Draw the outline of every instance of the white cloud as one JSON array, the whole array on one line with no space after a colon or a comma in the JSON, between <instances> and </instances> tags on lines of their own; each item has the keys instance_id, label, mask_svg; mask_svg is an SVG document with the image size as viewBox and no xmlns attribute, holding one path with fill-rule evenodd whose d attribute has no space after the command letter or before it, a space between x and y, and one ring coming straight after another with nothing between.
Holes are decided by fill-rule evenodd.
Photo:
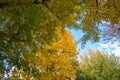
<instances>
[{"instance_id":1,"label":"white cloud","mask_svg":"<svg viewBox=\"0 0 120 80\"><path fill-rule=\"evenodd\" d=\"M100 47L103 48L108 48L109 45L107 44L102 44L104 43L100 44Z\"/></svg>"},{"instance_id":2,"label":"white cloud","mask_svg":"<svg viewBox=\"0 0 120 80\"><path fill-rule=\"evenodd\" d=\"M117 47L114 51L113 49L113 53L115 53L115 55L120 57L120 47Z\"/></svg>"},{"instance_id":3,"label":"white cloud","mask_svg":"<svg viewBox=\"0 0 120 80\"><path fill-rule=\"evenodd\" d=\"M117 45L120 44L120 43L116 42L112 44L110 43L105 43L107 44L101 43L100 45L100 49L103 51L108 52L108 54L114 53L115 55L120 57L120 46Z\"/></svg>"}]
</instances>

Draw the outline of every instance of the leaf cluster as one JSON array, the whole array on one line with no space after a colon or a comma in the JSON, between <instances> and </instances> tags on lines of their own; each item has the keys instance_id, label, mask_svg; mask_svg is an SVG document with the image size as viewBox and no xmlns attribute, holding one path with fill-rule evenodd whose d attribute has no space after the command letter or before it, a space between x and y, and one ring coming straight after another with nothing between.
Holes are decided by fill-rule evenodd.
<instances>
[{"instance_id":1,"label":"leaf cluster","mask_svg":"<svg viewBox=\"0 0 120 80\"><path fill-rule=\"evenodd\" d=\"M81 79L86 80L118 80L120 79L119 75L120 77L120 64L118 59L112 55L103 54L102 52L98 51L94 52L96 51L91 51L90 49L89 54L90 55L85 56L81 56L81 60L82 59L80 63L79 64L78 79L79 80L83 80Z\"/></svg>"}]
</instances>

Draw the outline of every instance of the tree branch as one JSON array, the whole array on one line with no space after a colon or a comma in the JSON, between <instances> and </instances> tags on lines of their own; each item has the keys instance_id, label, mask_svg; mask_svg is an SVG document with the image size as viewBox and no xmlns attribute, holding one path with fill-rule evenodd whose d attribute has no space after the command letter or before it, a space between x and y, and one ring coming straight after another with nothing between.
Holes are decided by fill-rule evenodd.
<instances>
[{"instance_id":1,"label":"tree branch","mask_svg":"<svg viewBox=\"0 0 120 80\"><path fill-rule=\"evenodd\" d=\"M96 6L99 6L99 4L98 0L94 0L96 1Z\"/></svg>"},{"instance_id":2,"label":"tree branch","mask_svg":"<svg viewBox=\"0 0 120 80\"><path fill-rule=\"evenodd\" d=\"M50 9L46 2L45 2L42 4L46 6L46 7L56 18L61 19L58 15L54 14L56 13Z\"/></svg>"},{"instance_id":3,"label":"tree branch","mask_svg":"<svg viewBox=\"0 0 120 80\"><path fill-rule=\"evenodd\" d=\"M12 2L10 3L0 3L0 10L2 8L6 8L7 6L7 8L11 7L15 7L16 6L28 4L29 3L19 3L21 2L17 3Z\"/></svg>"},{"instance_id":4,"label":"tree branch","mask_svg":"<svg viewBox=\"0 0 120 80\"><path fill-rule=\"evenodd\" d=\"M98 0L94 0L96 1L97 10L96 11L96 15L98 12L99 3Z\"/></svg>"}]
</instances>

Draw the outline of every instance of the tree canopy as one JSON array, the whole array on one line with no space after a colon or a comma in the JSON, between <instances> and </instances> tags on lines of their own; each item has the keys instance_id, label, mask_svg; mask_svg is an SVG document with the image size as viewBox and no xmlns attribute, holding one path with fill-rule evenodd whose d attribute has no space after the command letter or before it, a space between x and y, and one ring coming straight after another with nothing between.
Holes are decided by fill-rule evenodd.
<instances>
[{"instance_id":1,"label":"tree canopy","mask_svg":"<svg viewBox=\"0 0 120 80\"><path fill-rule=\"evenodd\" d=\"M1 39L0 45L0 49L5 52L9 52L10 53L11 48L17 48L15 47L21 48L20 44L22 47L27 46L38 44L35 38L39 39L39 44L49 43L53 38L52 37L56 35L54 35L55 27L59 25L63 26L63 28L66 26L71 26L76 25L76 22L78 18L79 19L78 13L79 15L79 6L80 8L79 2L77 2L73 0L69 1L65 0L55 1L57 0L26 0L28 1L20 0L12 0L8 1L2 0L0 2L0 21L1 19L0 26L1 26L0 31L0 37L1 35L0 41ZM13 44L14 46L14 47L12 46Z\"/></svg>"},{"instance_id":2,"label":"tree canopy","mask_svg":"<svg viewBox=\"0 0 120 80\"><path fill-rule=\"evenodd\" d=\"M79 1L75 0L70 0L72 1L66 0L24 0L0 0L0 61L1 73L4 73L4 61L9 62L10 66L17 65L17 66L19 68L18 64L20 64L19 60L20 60L22 55L24 55L28 53L34 53L38 50L43 48L45 45L50 44L51 44L52 41L58 37L57 33L56 32L56 27L62 26L62 27L58 29L64 30L66 26L70 26L69 27L77 25L77 22L75 22L79 19L80 9L80 5Z\"/></svg>"},{"instance_id":3,"label":"tree canopy","mask_svg":"<svg viewBox=\"0 0 120 80\"><path fill-rule=\"evenodd\" d=\"M21 48L21 47L17 45L21 45L21 41L25 46L35 45L37 44L35 40L34 39L35 37L39 38L39 43L44 44L42 43L47 43L51 42L51 41L55 35L55 27L59 25L61 25L63 28L67 26L68 27L76 28L81 30L85 33L83 37L80 39L80 43L81 41L83 46L84 46L88 40L92 40L90 41L95 42L99 41L100 37L99 34L101 34L100 30L99 29L99 25L101 22L102 21L110 21L110 22L112 25L117 24L119 23L120 17L119 0L111 0L113 1L107 0L82 0L57 0L26 0L28 1L20 0L8 0L10 1L5 0L1 0L0 3L0 21L1 19L0 26L0 33L1 39L0 37L1 42L0 43L0 47L1 51L6 52L12 52L10 51L12 47L11 45L18 46L16 47Z\"/></svg>"},{"instance_id":4,"label":"tree canopy","mask_svg":"<svg viewBox=\"0 0 120 80\"><path fill-rule=\"evenodd\" d=\"M59 73L59 77L61 76L66 79L66 77L71 79L71 78L75 79L75 72L73 69L74 58L73 60L72 56L77 55L73 53L77 51L76 50L73 42L70 33L65 30L67 26L67 28L72 28L81 30L84 32L84 36L77 42L81 42L84 47L86 43L89 39L93 42L95 42L99 41L101 32L99 29L99 25L103 22L101 21L109 22L112 26L120 23L120 5L119 0L0 0L0 77L7 73L8 73L8 75L14 66L17 71L22 71L20 70L25 68L26 72L22 72L28 75L30 79L32 77L36 78L35 77L35 76L30 74L31 68L32 70L34 66L36 70L38 68L40 69L39 70L45 71L46 72L40 74L43 75L49 75L48 77L54 76L54 75ZM57 69L56 64L64 70L66 71L66 74L61 73L62 70L53 72L53 70L48 69L48 71L41 69L39 67L40 66L44 67L45 70L49 67L55 67L52 69ZM111 28L113 32L112 36L117 37L119 37L119 28L116 28L115 29L117 29L117 35L113 27ZM58 53L62 53L59 60L59 56L57 59ZM111 36L111 32L109 30L109 33L104 35L106 35ZM30 65L28 60L29 58L31 62L32 61L32 65L31 64ZM54 61L56 62L57 61L59 63L53 63ZM37 61L35 63L32 59ZM48 62L52 64L48 65ZM41 59L35 60L38 58L37 57ZM82 34L78 34L78 36L80 35ZM55 76L54 79L56 79ZM118 39L120 38L115 38ZM60 59L62 58L63 60ZM50 61L47 60L49 59ZM46 61L44 62L41 61ZM64 64L61 63L63 62ZM45 64L43 65L40 64ZM33 72L34 74L34 69Z\"/></svg>"},{"instance_id":5,"label":"tree canopy","mask_svg":"<svg viewBox=\"0 0 120 80\"><path fill-rule=\"evenodd\" d=\"M75 79L76 77L76 72L74 66L75 60L76 62L76 57L78 53L76 49L76 44L75 44L71 35L70 32L69 32L65 30L62 34L60 29L57 29L56 31L58 35L59 38L54 40L51 44L52 45L46 45L41 49L40 49L35 53L30 53L22 55L22 56L19 62L21 63L17 64L21 67L20 68L16 67L14 69L11 77L10 78L11 80L14 79L21 79L22 76L22 79L25 80L30 80L28 79L33 78L35 80L41 80L39 79L48 80L56 80L63 79L61 80L70 79ZM21 76L19 76L20 74Z\"/></svg>"},{"instance_id":6,"label":"tree canopy","mask_svg":"<svg viewBox=\"0 0 120 80\"><path fill-rule=\"evenodd\" d=\"M83 8L81 16L82 18L80 20L81 26L80 26L82 31L85 32L84 36L79 40L82 42L83 46L85 45L88 40L92 40L90 41L95 42L99 41L100 38L102 38L98 35L102 33L101 32L99 28L99 25L102 24L102 21L110 22L111 25L114 25L120 23L120 7L119 7L120 5L119 0L80 0L82 4L82 6L84 9Z\"/></svg>"},{"instance_id":7,"label":"tree canopy","mask_svg":"<svg viewBox=\"0 0 120 80\"><path fill-rule=\"evenodd\" d=\"M81 56L81 62L79 63L79 67L77 75L77 80L119 80L120 78L120 67L119 58L116 57L116 56L105 54L99 51L94 51L90 50L89 53L89 55L83 56Z\"/></svg>"}]
</instances>

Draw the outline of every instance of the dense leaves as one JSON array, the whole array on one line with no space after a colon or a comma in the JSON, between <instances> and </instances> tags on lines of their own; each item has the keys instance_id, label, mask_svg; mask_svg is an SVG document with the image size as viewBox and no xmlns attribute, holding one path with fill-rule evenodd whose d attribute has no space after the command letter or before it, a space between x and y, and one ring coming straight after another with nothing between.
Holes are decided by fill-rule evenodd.
<instances>
[{"instance_id":1,"label":"dense leaves","mask_svg":"<svg viewBox=\"0 0 120 80\"><path fill-rule=\"evenodd\" d=\"M38 3L32 0L24 1L14 1L16 0L4 1L4 0L0 2L0 20L1 20L0 24L1 28L0 29L0 37L1 35L0 42L0 49L5 52L11 52L11 48L13 48L13 44L16 49L16 46L21 48L20 44L21 45L22 43L22 47L27 46L33 45L37 44L35 39L34 41L34 37L35 38L39 39L39 43L43 44L44 43L49 43L55 33L53 32L56 30L54 30L57 25L62 25L63 27L66 25L73 26L71 25L76 25L76 21L79 17L78 15L80 11L79 7L79 2L73 1L66 1L62 0L58 1L54 0L49 1L45 0L45 1L40 0ZM63 5L64 3L64 7Z\"/></svg>"},{"instance_id":2,"label":"dense leaves","mask_svg":"<svg viewBox=\"0 0 120 80\"><path fill-rule=\"evenodd\" d=\"M79 69L78 73L77 77L78 75L78 80L119 80L120 78L120 67L119 58L116 57L112 55L103 54L102 52L98 51L94 52L96 51L91 51L90 49L89 54L90 55L85 56L81 56L81 60L82 59L80 63L79 64Z\"/></svg>"},{"instance_id":3,"label":"dense leaves","mask_svg":"<svg viewBox=\"0 0 120 80\"><path fill-rule=\"evenodd\" d=\"M70 79L74 79L76 78L75 73L76 75L75 67L74 69L75 56L79 53L76 50L76 45L73 41L73 39L71 35L68 31L63 31L63 33L62 34L60 29L55 30L57 31L59 38L54 40L52 44L51 45L47 45L45 46L41 49L37 51L38 52L34 54L32 53L25 56L22 56L22 64L20 70L16 71L18 72L16 74L15 71L16 69L13 70L13 74L16 79L17 79L15 75L19 76L18 77L19 80L20 78L19 74L21 74L21 75L24 80L28 80L28 79L32 78L36 80L41 80L39 79L46 80L61 80Z\"/></svg>"},{"instance_id":4,"label":"dense leaves","mask_svg":"<svg viewBox=\"0 0 120 80\"><path fill-rule=\"evenodd\" d=\"M22 55L26 55L29 53L34 53L39 49L40 49L46 45L49 44L51 44L52 41L57 38L56 27L63 26L59 29L63 29L67 26L71 27L72 26L76 26L77 24L77 20L79 19L80 9L79 1L75 0L70 0L72 1L66 0L8 0L0 0L0 63L1 67L0 72L1 70L3 74L5 70L3 65L5 64L4 61L5 60L11 66L16 66L16 64L19 69L21 67L18 65L22 64L20 60Z\"/></svg>"}]
</instances>

